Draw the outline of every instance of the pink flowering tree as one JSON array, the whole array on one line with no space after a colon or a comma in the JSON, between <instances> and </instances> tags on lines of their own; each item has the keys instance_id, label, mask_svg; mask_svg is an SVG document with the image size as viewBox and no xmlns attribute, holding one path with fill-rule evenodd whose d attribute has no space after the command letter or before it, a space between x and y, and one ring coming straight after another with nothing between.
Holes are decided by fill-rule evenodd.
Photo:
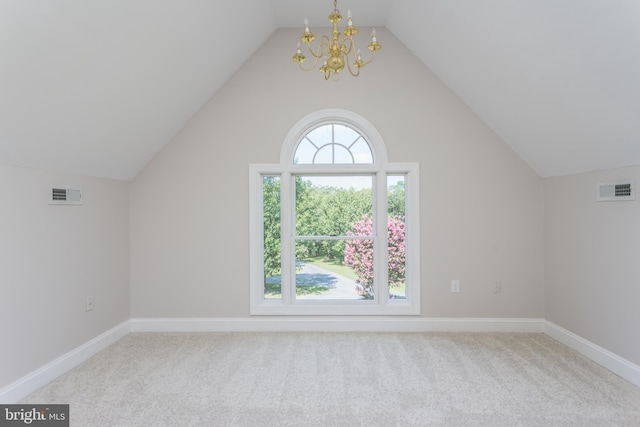
<instances>
[{"instance_id":1,"label":"pink flowering tree","mask_svg":"<svg viewBox=\"0 0 640 427\"><path fill-rule=\"evenodd\" d=\"M373 240L366 239L362 240L349 240L345 242L344 264L352 268L357 275L357 291L365 299L373 299ZM399 216L389 216L387 229L388 239L389 269L388 273L390 286L399 286L405 282L405 227L404 218ZM352 225L352 230L346 234L353 236L372 235L373 223L371 216L366 215Z\"/></svg>"}]
</instances>

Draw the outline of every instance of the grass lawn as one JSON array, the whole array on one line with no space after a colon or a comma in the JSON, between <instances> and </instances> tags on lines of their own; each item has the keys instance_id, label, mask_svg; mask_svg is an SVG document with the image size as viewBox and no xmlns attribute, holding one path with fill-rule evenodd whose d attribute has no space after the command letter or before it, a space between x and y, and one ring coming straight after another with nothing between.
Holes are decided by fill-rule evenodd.
<instances>
[{"instance_id":1,"label":"grass lawn","mask_svg":"<svg viewBox=\"0 0 640 427\"><path fill-rule=\"evenodd\" d=\"M313 257L305 260L309 263L325 269L345 277L352 280L357 280L357 276L351 268L345 265L340 261L332 261L324 259L324 257Z\"/></svg>"},{"instance_id":2,"label":"grass lawn","mask_svg":"<svg viewBox=\"0 0 640 427\"><path fill-rule=\"evenodd\" d=\"M329 288L324 286L310 286L296 285L296 293L298 296L315 295L320 295L324 293L329 291ZM265 299L281 299L281 283L267 283L265 287L265 293L264 295Z\"/></svg>"},{"instance_id":3,"label":"grass lawn","mask_svg":"<svg viewBox=\"0 0 640 427\"><path fill-rule=\"evenodd\" d=\"M406 297L406 293L405 289L406 285L404 283L399 286L391 286L389 290L390 295L395 295L396 297L404 299Z\"/></svg>"}]
</instances>

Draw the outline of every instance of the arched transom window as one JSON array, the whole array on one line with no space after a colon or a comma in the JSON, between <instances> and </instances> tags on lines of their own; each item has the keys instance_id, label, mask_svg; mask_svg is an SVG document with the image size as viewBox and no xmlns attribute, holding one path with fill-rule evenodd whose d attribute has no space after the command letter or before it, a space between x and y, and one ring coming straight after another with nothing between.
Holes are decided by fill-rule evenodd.
<instances>
[{"instance_id":1,"label":"arched transom window","mask_svg":"<svg viewBox=\"0 0 640 427\"><path fill-rule=\"evenodd\" d=\"M303 118L291 129L282 147L279 164L250 164L251 184L250 226L251 244L251 314L419 314L420 292L419 270L418 167L417 163L388 163L382 137L366 119L349 111L341 110L323 110Z\"/></svg>"},{"instance_id":2,"label":"arched transom window","mask_svg":"<svg viewBox=\"0 0 640 427\"><path fill-rule=\"evenodd\" d=\"M316 127L305 134L298 144L295 152L294 159L294 164L374 164L373 154L370 146L364 136L354 129L349 126L331 123L327 123Z\"/></svg>"}]
</instances>

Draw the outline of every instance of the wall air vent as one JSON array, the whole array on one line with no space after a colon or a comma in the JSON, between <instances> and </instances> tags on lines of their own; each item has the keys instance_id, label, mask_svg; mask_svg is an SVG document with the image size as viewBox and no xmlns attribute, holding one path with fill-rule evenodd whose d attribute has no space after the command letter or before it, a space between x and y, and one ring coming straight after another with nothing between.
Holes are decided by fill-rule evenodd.
<instances>
[{"instance_id":1,"label":"wall air vent","mask_svg":"<svg viewBox=\"0 0 640 427\"><path fill-rule=\"evenodd\" d=\"M82 195L81 190L73 188L63 187L55 187L51 189L49 204L56 205L82 205Z\"/></svg>"},{"instance_id":2,"label":"wall air vent","mask_svg":"<svg viewBox=\"0 0 640 427\"><path fill-rule=\"evenodd\" d=\"M635 200L635 181L631 180L625 180L623 181L618 181L602 183L597 183L597 201L624 201Z\"/></svg>"}]
</instances>

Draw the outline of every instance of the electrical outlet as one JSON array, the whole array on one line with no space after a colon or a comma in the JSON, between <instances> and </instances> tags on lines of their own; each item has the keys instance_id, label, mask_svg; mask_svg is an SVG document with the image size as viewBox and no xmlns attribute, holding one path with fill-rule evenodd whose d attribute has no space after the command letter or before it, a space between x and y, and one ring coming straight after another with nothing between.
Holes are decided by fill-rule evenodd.
<instances>
[{"instance_id":1,"label":"electrical outlet","mask_svg":"<svg viewBox=\"0 0 640 427\"><path fill-rule=\"evenodd\" d=\"M90 296L86 298L85 309L86 312L93 311L94 309L94 298L91 296Z\"/></svg>"},{"instance_id":2,"label":"electrical outlet","mask_svg":"<svg viewBox=\"0 0 640 427\"><path fill-rule=\"evenodd\" d=\"M494 287L494 293L501 293L502 291L502 282L500 281L496 281Z\"/></svg>"},{"instance_id":3,"label":"electrical outlet","mask_svg":"<svg viewBox=\"0 0 640 427\"><path fill-rule=\"evenodd\" d=\"M451 292L454 293L460 293L460 280L452 280L451 283Z\"/></svg>"}]
</instances>

